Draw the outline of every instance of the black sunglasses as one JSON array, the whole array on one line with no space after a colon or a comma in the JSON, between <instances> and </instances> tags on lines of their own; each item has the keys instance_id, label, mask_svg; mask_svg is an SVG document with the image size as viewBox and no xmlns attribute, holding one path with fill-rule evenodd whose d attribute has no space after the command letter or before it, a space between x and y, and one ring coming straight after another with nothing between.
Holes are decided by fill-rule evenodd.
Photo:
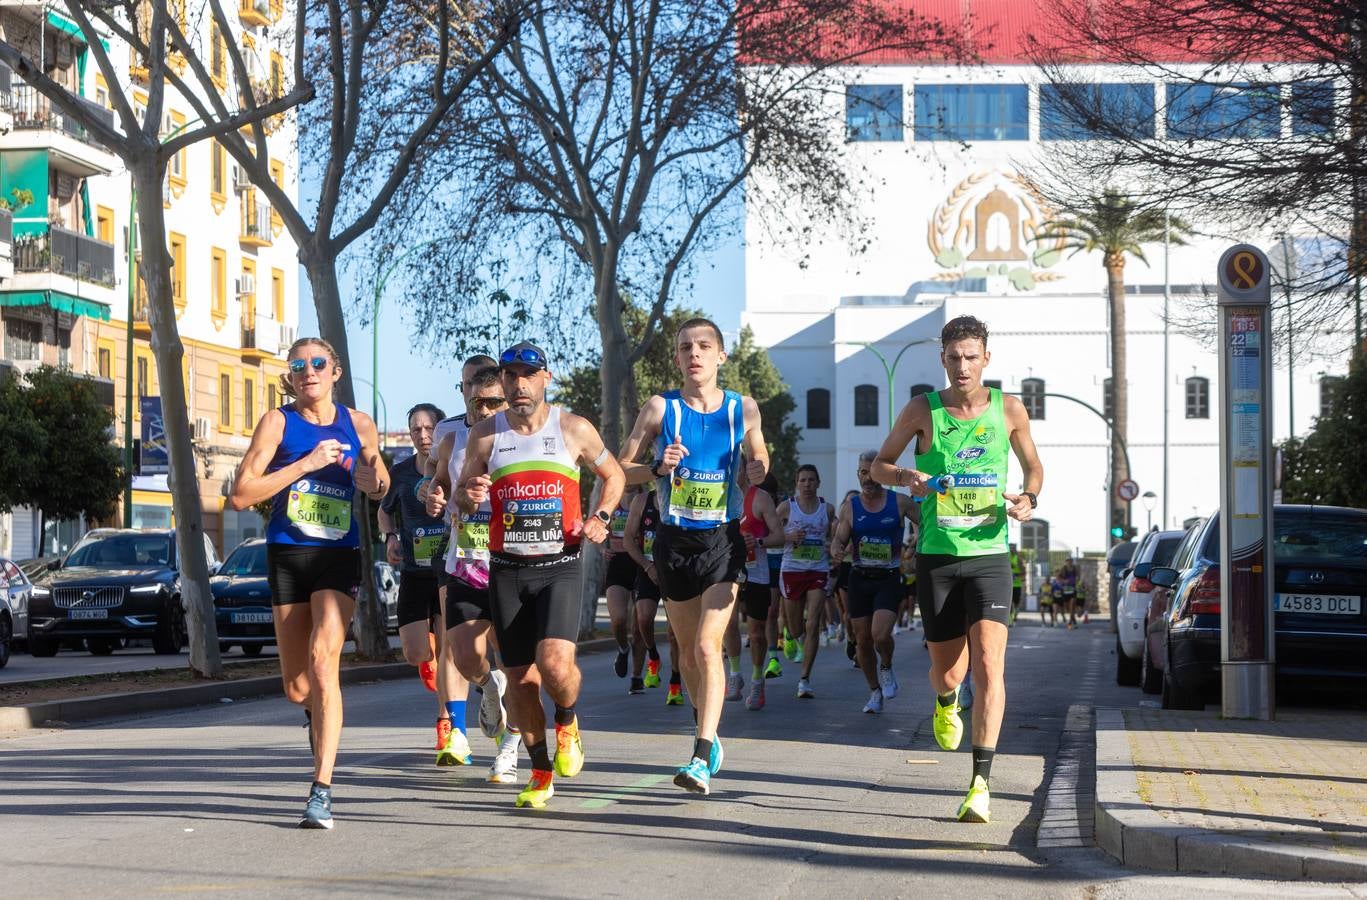
<instances>
[{"instance_id":1,"label":"black sunglasses","mask_svg":"<svg viewBox=\"0 0 1367 900\"><path fill-rule=\"evenodd\" d=\"M292 374L303 374L310 364L315 371L321 372L325 370L329 363L328 357L315 356L308 360L300 359L289 360L289 368Z\"/></svg>"},{"instance_id":2,"label":"black sunglasses","mask_svg":"<svg viewBox=\"0 0 1367 900\"><path fill-rule=\"evenodd\" d=\"M479 409L494 410L504 405L506 401L503 397L494 397L492 398L475 398L471 401L471 405Z\"/></svg>"},{"instance_id":3,"label":"black sunglasses","mask_svg":"<svg viewBox=\"0 0 1367 900\"><path fill-rule=\"evenodd\" d=\"M547 365L546 360L542 354L532 348L518 348L504 351L500 357L500 364L505 365L516 362L544 369Z\"/></svg>"}]
</instances>

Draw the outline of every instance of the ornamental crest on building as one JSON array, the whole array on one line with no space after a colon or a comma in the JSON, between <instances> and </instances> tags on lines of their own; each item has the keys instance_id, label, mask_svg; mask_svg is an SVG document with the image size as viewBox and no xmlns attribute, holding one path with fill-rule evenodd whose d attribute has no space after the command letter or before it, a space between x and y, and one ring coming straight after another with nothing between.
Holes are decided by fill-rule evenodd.
<instances>
[{"instance_id":1,"label":"ornamental crest on building","mask_svg":"<svg viewBox=\"0 0 1367 900\"><path fill-rule=\"evenodd\" d=\"M1061 260L1063 238L1036 240L1039 232L1055 213L1026 179L1015 173L988 170L971 174L956 185L934 211L928 225L928 245L938 266L944 270L933 277L937 281L951 281L967 278L1004 277L1016 290L1030 291L1039 283L1062 279L1062 274L1048 271Z\"/></svg>"}]
</instances>

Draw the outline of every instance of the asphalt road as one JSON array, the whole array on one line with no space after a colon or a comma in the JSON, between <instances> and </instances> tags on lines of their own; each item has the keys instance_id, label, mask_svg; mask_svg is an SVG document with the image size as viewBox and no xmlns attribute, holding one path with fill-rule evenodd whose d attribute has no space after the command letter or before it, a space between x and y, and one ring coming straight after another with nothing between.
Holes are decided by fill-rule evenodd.
<instances>
[{"instance_id":1,"label":"asphalt road","mask_svg":"<svg viewBox=\"0 0 1367 900\"><path fill-rule=\"evenodd\" d=\"M630 697L603 654L582 657L586 686L579 707L589 764L575 780L557 779L557 794L545 811L515 810L516 786L490 785L484 779L492 745L472 728L477 763L471 768L437 769L430 751L435 702L414 679L347 688L347 721L335 784L336 828L330 833L297 829L310 774L301 714L278 698L0 739L0 874L27 897L186 895L245 896L401 896L434 895L636 897L734 896L1131 897L1194 893L1235 896L1332 894L1367 896L1367 889L1164 877L1125 872L1094 847L1040 849L1036 836L1047 805L1074 795L1049 789L1067 771L1055 763L1079 733L1064 734L1069 711L1138 702L1138 691L1114 686L1108 627L1100 622L1075 633L1023 624L1012 632L1008 655L1009 707L993 775L993 823L964 825L952 819L969 777L968 736L960 753L941 753L931 737L925 655L917 633L901 636L897 666L903 690L881 717L860 714L867 689L836 646L821 653L814 676L815 700L795 699L796 666L769 684L769 706L757 714L728 703L722 726L727 761L707 799L685 794L668 780L691 748L691 721L685 708L664 706L662 689ZM1084 776L1075 792L1091 790Z\"/></svg>"}]
</instances>

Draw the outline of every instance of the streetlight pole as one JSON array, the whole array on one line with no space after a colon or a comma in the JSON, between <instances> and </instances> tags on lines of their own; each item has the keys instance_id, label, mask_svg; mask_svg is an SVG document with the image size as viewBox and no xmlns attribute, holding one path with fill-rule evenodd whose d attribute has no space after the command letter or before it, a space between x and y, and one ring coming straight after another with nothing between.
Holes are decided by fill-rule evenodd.
<instances>
[{"instance_id":1,"label":"streetlight pole","mask_svg":"<svg viewBox=\"0 0 1367 900\"><path fill-rule=\"evenodd\" d=\"M1148 519L1145 532L1152 531L1152 515L1158 498L1156 493L1151 490L1143 493L1141 497L1143 503L1147 511Z\"/></svg>"},{"instance_id":2,"label":"streetlight pole","mask_svg":"<svg viewBox=\"0 0 1367 900\"><path fill-rule=\"evenodd\" d=\"M890 364L874 343L857 341L835 341L834 343L861 347L873 353L883 366L887 379L888 413L887 427L891 429L895 416L894 379L896 369L906 351L915 346L938 342L938 338L923 338L908 343L902 346Z\"/></svg>"}]
</instances>

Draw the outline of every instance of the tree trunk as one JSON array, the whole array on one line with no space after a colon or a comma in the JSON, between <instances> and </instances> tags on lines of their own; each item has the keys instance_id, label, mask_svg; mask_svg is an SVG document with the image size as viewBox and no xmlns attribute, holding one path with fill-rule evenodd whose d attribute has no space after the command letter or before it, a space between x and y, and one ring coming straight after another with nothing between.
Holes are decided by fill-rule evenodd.
<instances>
[{"instance_id":1,"label":"tree trunk","mask_svg":"<svg viewBox=\"0 0 1367 900\"><path fill-rule=\"evenodd\" d=\"M169 461L169 484L171 489L179 563L181 601L184 607L190 647L190 667L202 677L216 678L223 676L207 562L205 555L203 519L183 374L183 347L177 332L170 276L171 261L167 250L161 188L162 170L154 163L155 153L148 152L143 163L129 168L137 198L142 254L140 269L147 290L151 347L157 367Z\"/></svg>"},{"instance_id":2,"label":"tree trunk","mask_svg":"<svg viewBox=\"0 0 1367 900\"><path fill-rule=\"evenodd\" d=\"M338 402L355 409L355 403L345 323L333 256L328 250L307 249L301 244L299 254L308 276L319 323L320 335L336 352L343 372L336 388ZM356 599L355 626L357 654L368 660L379 661L390 659L392 655L388 639L384 612L376 593L374 546L370 500L358 491L354 505L354 514L358 520L362 571Z\"/></svg>"},{"instance_id":3,"label":"tree trunk","mask_svg":"<svg viewBox=\"0 0 1367 900\"><path fill-rule=\"evenodd\" d=\"M1110 488L1112 521L1121 520L1128 529L1130 522L1130 504L1123 501L1116 495L1116 486L1130 476L1123 449L1128 442L1128 393L1126 377L1126 321L1124 279L1124 257L1122 253L1108 253L1105 262L1108 280L1108 297L1110 308L1110 335L1112 394L1111 484Z\"/></svg>"}]
</instances>

